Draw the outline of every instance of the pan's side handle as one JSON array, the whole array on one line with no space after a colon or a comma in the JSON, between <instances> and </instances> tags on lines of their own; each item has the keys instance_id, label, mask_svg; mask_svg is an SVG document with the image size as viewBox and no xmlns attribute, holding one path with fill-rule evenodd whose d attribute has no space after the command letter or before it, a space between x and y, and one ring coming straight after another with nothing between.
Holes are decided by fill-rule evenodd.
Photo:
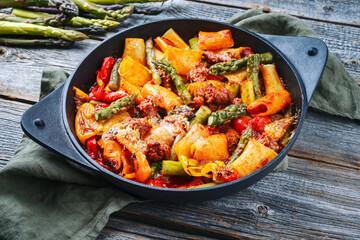
<instances>
[{"instance_id":1,"label":"pan's side handle","mask_svg":"<svg viewBox=\"0 0 360 240\"><path fill-rule=\"evenodd\" d=\"M83 170L93 170L97 171L95 167L88 162L84 158L74 147L68 137L64 126L62 122L61 113L61 97L64 84L62 85L42 100L23 113L21 120L21 126L26 135L27 135L36 142L48 149L57 153L80 166Z\"/></svg>"},{"instance_id":2,"label":"pan's side handle","mask_svg":"<svg viewBox=\"0 0 360 240\"><path fill-rule=\"evenodd\" d=\"M307 95L307 102L309 103L317 85L321 77L325 67L327 59L328 53L328 49L326 45L322 40L314 38L308 37L302 37L282 36L259 34L263 37L269 41L279 49L291 62L297 70L304 83Z\"/></svg>"}]
</instances>

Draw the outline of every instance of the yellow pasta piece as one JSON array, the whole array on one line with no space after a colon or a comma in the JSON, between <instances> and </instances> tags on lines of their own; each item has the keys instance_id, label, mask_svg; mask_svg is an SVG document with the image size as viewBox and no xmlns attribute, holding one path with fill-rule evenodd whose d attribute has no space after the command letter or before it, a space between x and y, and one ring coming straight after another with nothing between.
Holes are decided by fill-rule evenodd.
<instances>
[{"instance_id":1,"label":"yellow pasta piece","mask_svg":"<svg viewBox=\"0 0 360 240\"><path fill-rule=\"evenodd\" d=\"M180 106L182 103L181 99L173 92L163 87L158 85L146 84L143 88L141 92L141 96L145 98L145 97L149 96L153 101L155 105L165 109L168 111L172 109L176 106Z\"/></svg>"},{"instance_id":2,"label":"yellow pasta piece","mask_svg":"<svg viewBox=\"0 0 360 240\"><path fill-rule=\"evenodd\" d=\"M189 71L193 68L199 63L201 62L202 58L202 52L190 50L175 48L177 47L170 47L172 46L168 47L165 53L165 60L169 61L173 65L176 70L178 74L187 75Z\"/></svg>"},{"instance_id":3,"label":"yellow pasta piece","mask_svg":"<svg viewBox=\"0 0 360 240\"><path fill-rule=\"evenodd\" d=\"M124 58L128 56L137 61L143 65L146 65L146 61L145 44L144 39L140 38L127 38L125 39L125 43L124 52L122 58Z\"/></svg>"},{"instance_id":4,"label":"yellow pasta piece","mask_svg":"<svg viewBox=\"0 0 360 240\"><path fill-rule=\"evenodd\" d=\"M200 139L195 142L191 147L191 152L193 156L193 158L199 161L204 162L224 161L228 159L229 157L229 153L227 147L227 140L225 134L221 133L220 134L216 134L212 135L205 139Z\"/></svg>"},{"instance_id":5,"label":"yellow pasta piece","mask_svg":"<svg viewBox=\"0 0 360 240\"><path fill-rule=\"evenodd\" d=\"M122 112L113 116L109 119L101 121L100 121L103 125L102 132L106 132L110 127L118 123L120 123L131 116L130 115L128 112Z\"/></svg>"},{"instance_id":6,"label":"yellow pasta piece","mask_svg":"<svg viewBox=\"0 0 360 240\"><path fill-rule=\"evenodd\" d=\"M248 143L245 148L243 153L229 166L232 167L238 172L241 177L243 177L253 172L262 167L277 156L277 153L271 149L263 145L255 140L250 138Z\"/></svg>"},{"instance_id":7,"label":"yellow pasta piece","mask_svg":"<svg viewBox=\"0 0 360 240\"><path fill-rule=\"evenodd\" d=\"M200 31L198 35L198 44L200 49L205 50L217 50L225 48L229 48L233 46L235 44L234 43L231 32L229 29L228 29L216 32L206 32Z\"/></svg>"},{"instance_id":8,"label":"yellow pasta piece","mask_svg":"<svg viewBox=\"0 0 360 240\"><path fill-rule=\"evenodd\" d=\"M197 89L203 88L211 84L215 86L213 87L220 88L224 88L224 83L220 81L214 80L207 80L209 81L198 82L190 83L188 86L188 90L191 95L194 96L196 95Z\"/></svg>"},{"instance_id":9,"label":"yellow pasta piece","mask_svg":"<svg viewBox=\"0 0 360 240\"><path fill-rule=\"evenodd\" d=\"M152 79L152 75L150 73L149 69L132 58L128 56L122 60L122 61L119 68L119 73L122 78L132 84L136 86L141 87L145 85L146 83Z\"/></svg>"},{"instance_id":10,"label":"yellow pasta piece","mask_svg":"<svg viewBox=\"0 0 360 240\"><path fill-rule=\"evenodd\" d=\"M196 141L200 139L204 139L210 136L210 135L208 131L203 125L199 124L194 124L190 130L183 139L182 139L177 143L175 144L174 149L178 157L182 156L182 155L186 157L191 157L191 147Z\"/></svg>"},{"instance_id":11,"label":"yellow pasta piece","mask_svg":"<svg viewBox=\"0 0 360 240\"><path fill-rule=\"evenodd\" d=\"M247 76L246 68L243 68L242 70L229 74L224 75L225 78L228 79L229 82L239 84L244 81L246 80Z\"/></svg>"},{"instance_id":12,"label":"yellow pasta piece","mask_svg":"<svg viewBox=\"0 0 360 240\"><path fill-rule=\"evenodd\" d=\"M162 51L155 47L154 50L155 58L156 60L160 60L163 59L164 55L165 55Z\"/></svg>"},{"instance_id":13,"label":"yellow pasta piece","mask_svg":"<svg viewBox=\"0 0 360 240\"><path fill-rule=\"evenodd\" d=\"M219 54L225 53L229 53L233 54L236 59L240 59L241 57L241 55L240 55L242 51L243 47L238 47L240 48L229 48L213 51L214 53Z\"/></svg>"},{"instance_id":14,"label":"yellow pasta piece","mask_svg":"<svg viewBox=\"0 0 360 240\"><path fill-rule=\"evenodd\" d=\"M287 129L292 123L295 120L291 117L287 117L273 122L265 126L264 131L265 133L275 141L278 141L285 133Z\"/></svg>"},{"instance_id":15,"label":"yellow pasta piece","mask_svg":"<svg viewBox=\"0 0 360 240\"><path fill-rule=\"evenodd\" d=\"M145 100L144 99L141 94L141 88L134 85L124 80L121 83L120 89L125 91L126 92L131 95L137 94L137 97L135 101L138 105L141 101Z\"/></svg>"},{"instance_id":16,"label":"yellow pasta piece","mask_svg":"<svg viewBox=\"0 0 360 240\"><path fill-rule=\"evenodd\" d=\"M264 82L266 95L270 94L271 93L280 91L284 89L284 88L277 72L274 64L268 64L266 65L262 65L260 68L263 78Z\"/></svg>"},{"instance_id":17,"label":"yellow pasta piece","mask_svg":"<svg viewBox=\"0 0 360 240\"><path fill-rule=\"evenodd\" d=\"M181 49L190 49L189 47L177 33L171 28L161 37L165 38L170 41L177 47Z\"/></svg>"},{"instance_id":18,"label":"yellow pasta piece","mask_svg":"<svg viewBox=\"0 0 360 240\"><path fill-rule=\"evenodd\" d=\"M254 92L253 83L252 79L248 79L248 80L243 81L240 86L241 98L244 104L248 105L255 101L255 96Z\"/></svg>"},{"instance_id":19,"label":"yellow pasta piece","mask_svg":"<svg viewBox=\"0 0 360 240\"><path fill-rule=\"evenodd\" d=\"M102 129L102 124L96 121L94 117L95 108L93 104L88 103L84 103L78 108L75 119L75 128L76 134L81 143L84 145L87 139L98 134Z\"/></svg>"}]
</instances>

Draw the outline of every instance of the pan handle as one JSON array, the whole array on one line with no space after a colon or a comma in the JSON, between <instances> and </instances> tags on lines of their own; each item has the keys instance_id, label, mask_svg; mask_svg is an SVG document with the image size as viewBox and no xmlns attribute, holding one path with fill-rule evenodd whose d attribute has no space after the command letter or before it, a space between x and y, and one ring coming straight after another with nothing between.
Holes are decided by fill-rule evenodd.
<instances>
[{"instance_id":1,"label":"pan handle","mask_svg":"<svg viewBox=\"0 0 360 240\"><path fill-rule=\"evenodd\" d=\"M297 70L304 84L307 96L307 102L309 103L317 85L321 77L325 67L327 60L328 53L328 49L325 43L321 40L316 38L305 37L282 36L259 34L266 39L278 48L290 61Z\"/></svg>"},{"instance_id":2,"label":"pan handle","mask_svg":"<svg viewBox=\"0 0 360 240\"><path fill-rule=\"evenodd\" d=\"M93 170L97 171L95 167L84 159L84 157L76 150L68 137L64 126L62 122L61 113L61 96L64 84L58 88L42 100L23 113L21 120L21 126L26 135L44 147L59 154L65 158L78 165L85 170L89 170L86 172L94 173Z\"/></svg>"}]
</instances>

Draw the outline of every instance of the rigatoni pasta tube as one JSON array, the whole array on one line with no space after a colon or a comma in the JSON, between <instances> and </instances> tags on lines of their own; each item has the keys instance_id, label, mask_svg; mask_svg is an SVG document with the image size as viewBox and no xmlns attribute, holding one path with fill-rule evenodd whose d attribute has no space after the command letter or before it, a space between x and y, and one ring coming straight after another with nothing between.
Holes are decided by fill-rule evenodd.
<instances>
[{"instance_id":1,"label":"rigatoni pasta tube","mask_svg":"<svg viewBox=\"0 0 360 240\"><path fill-rule=\"evenodd\" d=\"M280 91L284 89L283 85L277 72L274 64L265 64L267 65L262 65L260 68L262 74L265 87L266 96L267 95L271 93Z\"/></svg>"},{"instance_id":2,"label":"rigatoni pasta tube","mask_svg":"<svg viewBox=\"0 0 360 240\"><path fill-rule=\"evenodd\" d=\"M216 50L225 48L229 48L235 45L234 44L234 43L231 32L228 28L227 30L224 30L216 32L206 32L200 31L198 35L198 44L200 49L203 50Z\"/></svg>"},{"instance_id":3,"label":"rigatoni pasta tube","mask_svg":"<svg viewBox=\"0 0 360 240\"><path fill-rule=\"evenodd\" d=\"M250 105L251 103L255 101L255 96L254 92L253 83L252 79L248 79L248 80L242 82L240 86L240 90L242 102L246 104L246 105Z\"/></svg>"},{"instance_id":4,"label":"rigatoni pasta tube","mask_svg":"<svg viewBox=\"0 0 360 240\"><path fill-rule=\"evenodd\" d=\"M168 47L165 53L165 60L169 61L174 67L176 70L178 74L187 75L190 71L193 68L199 63L201 62L202 58L202 52L190 50L175 48L177 47L170 47L172 46Z\"/></svg>"},{"instance_id":5,"label":"rigatoni pasta tube","mask_svg":"<svg viewBox=\"0 0 360 240\"><path fill-rule=\"evenodd\" d=\"M248 113L253 116L269 116L278 112L291 103L291 97L288 91L284 90L280 90L282 91L275 92L258 99L251 103L247 108Z\"/></svg>"},{"instance_id":6,"label":"rigatoni pasta tube","mask_svg":"<svg viewBox=\"0 0 360 240\"><path fill-rule=\"evenodd\" d=\"M143 88L141 92L141 96L144 97L148 96L153 100L155 105L165 109L169 111L175 107L176 106L180 106L182 103L181 99L173 92L163 87L158 85L146 84Z\"/></svg>"},{"instance_id":7,"label":"rigatoni pasta tube","mask_svg":"<svg viewBox=\"0 0 360 240\"><path fill-rule=\"evenodd\" d=\"M177 47L181 49L190 49L189 47L177 33L171 28L161 37L165 38L170 41Z\"/></svg>"},{"instance_id":8,"label":"rigatoni pasta tube","mask_svg":"<svg viewBox=\"0 0 360 240\"><path fill-rule=\"evenodd\" d=\"M124 58L128 56L137 61L143 65L146 65L145 44L144 39L140 38L127 38L125 39L125 43L124 52L122 58Z\"/></svg>"},{"instance_id":9,"label":"rigatoni pasta tube","mask_svg":"<svg viewBox=\"0 0 360 240\"><path fill-rule=\"evenodd\" d=\"M213 162L217 160L220 161L224 161L228 159L229 155L227 147L227 140L225 134L221 133L220 134L216 134L212 135L207 138L203 139L200 139L194 143L191 147L191 152L193 156L193 158L199 161L204 162L202 161L209 162Z\"/></svg>"},{"instance_id":10,"label":"rigatoni pasta tube","mask_svg":"<svg viewBox=\"0 0 360 240\"><path fill-rule=\"evenodd\" d=\"M243 177L255 171L263 166L276 157L277 153L271 149L263 145L255 140L250 138L248 143L240 157L235 160L230 166L234 168L238 172L241 177Z\"/></svg>"},{"instance_id":11,"label":"rigatoni pasta tube","mask_svg":"<svg viewBox=\"0 0 360 240\"><path fill-rule=\"evenodd\" d=\"M122 78L132 84L136 86L141 87L145 85L146 83L152 79L152 75L150 73L149 69L137 61L132 58L128 56L123 59L123 60L120 65L119 69L119 73Z\"/></svg>"},{"instance_id":12,"label":"rigatoni pasta tube","mask_svg":"<svg viewBox=\"0 0 360 240\"><path fill-rule=\"evenodd\" d=\"M200 139L204 139L210 136L210 135L207 129L203 125L199 124L194 124L190 130L182 140L175 144L174 149L178 157L183 156L187 157L191 157L191 147L196 141Z\"/></svg>"}]
</instances>

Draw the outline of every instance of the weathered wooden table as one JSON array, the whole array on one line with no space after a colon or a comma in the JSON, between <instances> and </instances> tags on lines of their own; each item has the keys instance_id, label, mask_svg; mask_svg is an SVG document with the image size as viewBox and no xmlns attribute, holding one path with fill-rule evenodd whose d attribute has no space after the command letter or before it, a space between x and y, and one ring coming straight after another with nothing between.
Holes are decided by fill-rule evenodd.
<instances>
[{"instance_id":1,"label":"weathered wooden table","mask_svg":"<svg viewBox=\"0 0 360 240\"><path fill-rule=\"evenodd\" d=\"M99 239L134 239L145 238L168 239L172 238L191 239L218 238L216 239L259 238L330 238L360 239L360 122L315 112L310 110L299 138L289 154L289 169L285 172L273 173L248 189L227 197L198 204L170 204L155 202L131 204L122 210L111 215L109 222L100 234ZM166 18L185 17L196 17L208 19L224 20L239 12L255 7L267 12L280 12L290 14L301 18L315 30L328 46L330 51L338 57L352 76L360 83L360 0L336 0L295 1L289 0L272 1L260 0L215 0L189 1L171 0L165 3L146 4L141 7L160 11L158 15L137 14L106 36L112 36L116 31L148 21ZM57 49L0 47L0 132L2 140L0 147L0 167L4 166L14 153L23 133L19 124L20 117L25 110L38 101L42 68L46 66L57 66L71 72L74 68L91 49L98 44L99 40L90 39L76 44L69 50Z\"/></svg>"}]
</instances>

